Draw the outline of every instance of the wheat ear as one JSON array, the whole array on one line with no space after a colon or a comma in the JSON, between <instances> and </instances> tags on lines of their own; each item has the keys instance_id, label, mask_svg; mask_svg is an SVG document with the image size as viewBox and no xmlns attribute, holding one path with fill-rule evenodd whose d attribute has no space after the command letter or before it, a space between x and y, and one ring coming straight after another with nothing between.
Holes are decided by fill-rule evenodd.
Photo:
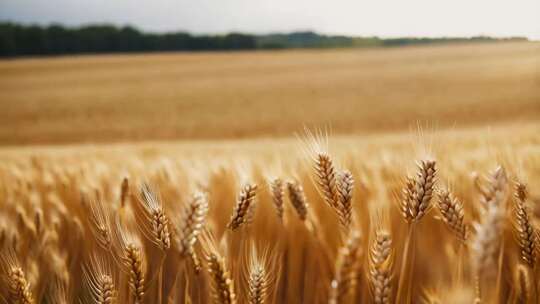
<instances>
[{"instance_id":1,"label":"wheat ear","mask_svg":"<svg viewBox=\"0 0 540 304\"><path fill-rule=\"evenodd\" d=\"M418 170L415 179L408 178L403 189L403 195L400 207L403 218L409 224L402 261L397 293L397 299L405 299L406 304L410 302L410 291L414 273L413 269L415 254L415 229L416 225L431 208L431 201L436 180L437 169L436 168L436 161L432 160L424 160L417 163ZM402 292L406 292L405 296Z\"/></svg>"},{"instance_id":2,"label":"wheat ear","mask_svg":"<svg viewBox=\"0 0 540 304\"><path fill-rule=\"evenodd\" d=\"M138 206L135 210L136 217L142 228L142 231L150 241L157 245L159 249L165 253L162 257L157 271L158 279L157 286L158 294L157 303L162 304L163 267L165 260L165 254L171 245L169 227L169 220L163 209L161 202L155 193L147 184L143 184L141 188L141 192Z\"/></svg>"},{"instance_id":3,"label":"wheat ear","mask_svg":"<svg viewBox=\"0 0 540 304\"><path fill-rule=\"evenodd\" d=\"M359 262L358 262L361 249L361 241L360 234L357 230L352 230L345 245L339 249L336 265L336 273L331 285L332 290L331 291L329 303L345 303L345 300L348 296L355 288Z\"/></svg>"},{"instance_id":4,"label":"wheat ear","mask_svg":"<svg viewBox=\"0 0 540 304\"><path fill-rule=\"evenodd\" d=\"M375 231L375 236L370 249L370 265L369 276L371 288L372 301L377 304L388 304L392 302L392 266L393 262L392 245L392 240L390 234L384 230L379 229Z\"/></svg>"},{"instance_id":5,"label":"wheat ear","mask_svg":"<svg viewBox=\"0 0 540 304\"><path fill-rule=\"evenodd\" d=\"M523 184L518 183L516 186L514 209L513 225L516 238L520 248L520 257L530 268L534 268L536 260L536 239L535 232L530 220L530 215L526 205L526 197L525 193L526 189Z\"/></svg>"},{"instance_id":6,"label":"wheat ear","mask_svg":"<svg viewBox=\"0 0 540 304\"><path fill-rule=\"evenodd\" d=\"M215 304L231 304L236 303L236 296L234 290L234 285L229 273L225 265L225 260L216 252L212 252L207 255L208 272L211 278L212 288L212 294Z\"/></svg>"},{"instance_id":7,"label":"wheat ear","mask_svg":"<svg viewBox=\"0 0 540 304\"><path fill-rule=\"evenodd\" d=\"M30 284L27 282L25 274L22 268L17 266L11 266L8 271L7 276L9 291L9 298L11 303L32 304L34 303L33 297L30 288Z\"/></svg>"},{"instance_id":8,"label":"wheat ear","mask_svg":"<svg viewBox=\"0 0 540 304\"><path fill-rule=\"evenodd\" d=\"M405 220L410 223L419 221L430 208L430 204L436 179L436 162L433 160L426 160L418 163L418 171L415 179L408 178L405 186L403 190L403 196L401 204L401 208L402 214Z\"/></svg>"},{"instance_id":9,"label":"wheat ear","mask_svg":"<svg viewBox=\"0 0 540 304\"><path fill-rule=\"evenodd\" d=\"M289 199L298 216L301 221L306 221L308 214L308 203L303 188L299 182L295 181L287 181L287 187Z\"/></svg>"},{"instance_id":10,"label":"wheat ear","mask_svg":"<svg viewBox=\"0 0 540 304\"><path fill-rule=\"evenodd\" d=\"M354 185L354 179L352 174L349 170L345 170L338 173L337 183L338 209L339 219L341 224L344 228L348 230L351 224L352 220L352 201Z\"/></svg>"},{"instance_id":11,"label":"wheat ear","mask_svg":"<svg viewBox=\"0 0 540 304\"><path fill-rule=\"evenodd\" d=\"M283 181L279 178L274 178L270 183L271 192L272 199L276 212L276 214L279 220L283 223L284 217L284 185Z\"/></svg>"},{"instance_id":12,"label":"wheat ear","mask_svg":"<svg viewBox=\"0 0 540 304\"><path fill-rule=\"evenodd\" d=\"M482 289L482 278L487 278L492 277L494 269L497 268L496 258L499 251L504 220L504 214L500 205L496 204L489 204L481 216L481 220L479 223L475 223L474 226L476 233L474 238L471 243L473 272L479 282L478 289L478 297L482 300L491 295L486 293L486 291Z\"/></svg>"},{"instance_id":13,"label":"wheat ear","mask_svg":"<svg viewBox=\"0 0 540 304\"><path fill-rule=\"evenodd\" d=\"M457 239L464 243L467 239L469 230L467 226L464 221L464 215L463 206L461 202L456 198L447 190L442 190L438 192L438 202L437 206L439 211L441 215L442 220Z\"/></svg>"},{"instance_id":14,"label":"wheat ear","mask_svg":"<svg viewBox=\"0 0 540 304\"><path fill-rule=\"evenodd\" d=\"M90 229L97 243L100 247L106 251L110 251L112 244L111 231L110 226L109 215L108 210L105 209L103 202L97 199L88 200L85 196L83 196L81 201L86 210L89 215L88 219L89 223Z\"/></svg>"},{"instance_id":15,"label":"wheat ear","mask_svg":"<svg viewBox=\"0 0 540 304\"><path fill-rule=\"evenodd\" d=\"M480 274L485 273L495 265L495 258L502 231L502 227L504 219L504 215L500 207L496 205L488 207L482 215L481 218L481 222L475 223L474 225L476 233L471 245L473 252L473 263Z\"/></svg>"},{"instance_id":16,"label":"wheat ear","mask_svg":"<svg viewBox=\"0 0 540 304\"><path fill-rule=\"evenodd\" d=\"M325 152L319 152L315 157L315 166L314 166L317 184L325 202L331 207L335 210L339 210L339 205L337 189L336 172L333 162L329 154Z\"/></svg>"},{"instance_id":17,"label":"wheat ear","mask_svg":"<svg viewBox=\"0 0 540 304\"><path fill-rule=\"evenodd\" d=\"M124 229L121 225L119 215L116 218L116 238L118 241L118 246L121 265L121 269L128 274L128 279L131 295L135 302L136 303L142 304L145 292L145 279L147 272L146 266L147 267L144 250L142 243L138 237L127 229Z\"/></svg>"},{"instance_id":18,"label":"wheat ear","mask_svg":"<svg viewBox=\"0 0 540 304\"><path fill-rule=\"evenodd\" d=\"M116 292L113 278L110 272L110 270L106 262L102 259L95 255L90 258L90 266L84 268L83 275L89 291L89 295L93 302L97 304L111 304L116 303Z\"/></svg>"},{"instance_id":19,"label":"wheat ear","mask_svg":"<svg viewBox=\"0 0 540 304\"><path fill-rule=\"evenodd\" d=\"M189 204L185 208L182 214L182 218L180 227L178 231L178 234L175 239L181 255L184 256L191 255L193 251L193 247L197 241L199 235L203 228L208 212L209 206L208 197L202 193L196 193Z\"/></svg>"},{"instance_id":20,"label":"wheat ear","mask_svg":"<svg viewBox=\"0 0 540 304\"><path fill-rule=\"evenodd\" d=\"M121 184L121 195L120 197L121 207L124 207L129 196L129 181L128 177L124 177Z\"/></svg>"},{"instance_id":21,"label":"wheat ear","mask_svg":"<svg viewBox=\"0 0 540 304\"><path fill-rule=\"evenodd\" d=\"M253 249L250 255L249 265L248 292L248 302L251 304L262 304L266 302L268 294L267 294L269 286L270 277L265 264L264 259L259 258L257 255L257 251Z\"/></svg>"},{"instance_id":22,"label":"wheat ear","mask_svg":"<svg viewBox=\"0 0 540 304\"><path fill-rule=\"evenodd\" d=\"M142 249L134 244L130 244L126 247L125 260L129 267L129 284L135 303L139 303L142 304L145 292L145 276L146 272L143 255Z\"/></svg>"},{"instance_id":23,"label":"wheat ear","mask_svg":"<svg viewBox=\"0 0 540 304\"><path fill-rule=\"evenodd\" d=\"M251 205L255 203L257 185L246 184L242 189L240 193L233 211L231 218L227 227L233 231L237 229L247 222L248 218L249 212Z\"/></svg>"},{"instance_id":24,"label":"wheat ear","mask_svg":"<svg viewBox=\"0 0 540 304\"><path fill-rule=\"evenodd\" d=\"M481 197L480 202L485 206L491 203L504 203L502 197L506 195L508 180L505 169L501 166L498 166L495 170L491 172L488 178L488 185L481 192L482 196Z\"/></svg>"},{"instance_id":25,"label":"wheat ear","mask_svg":"<svg viewBox=\"0 0 540 304\"><path fill-rule=\"evenodd\" d=\"M170 248L170 243L169 220L164 211L161 203L154 191L146 184L141 185L141 192L138 206L135 213L139 224L143 227L142 231L149 240L155 244L162 250L164 251Z\"/></svg>"}]
</instances>

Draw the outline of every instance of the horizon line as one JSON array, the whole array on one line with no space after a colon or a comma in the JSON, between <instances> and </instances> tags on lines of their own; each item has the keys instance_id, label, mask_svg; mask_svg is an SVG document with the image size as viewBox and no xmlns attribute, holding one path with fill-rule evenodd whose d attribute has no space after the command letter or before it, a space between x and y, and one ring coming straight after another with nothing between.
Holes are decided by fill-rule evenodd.
<instances>
[{"instance_id":1,"label":"horizon line","mask_svg":"<svg viewBox=\"0 0 540 304\"><path fill-rule=\"evenodd\" d=\"M160 34L179 33L185 33L196 36L217 36L231 34L235 33L256 36L261 36L282 34L305 33L313 33L325 36L338 36L352 38L367 38L390 39L408 38L423 39L423 38L432 39L442 38L447 39L453 39L464 38L469 39L479 37L483 37L501 39L520 38L524 38L530 41L540 41L540 37L536 37L528 35L504 35L481 33L470 35L390 35L363 34L350 34L331 32L320 31L315 29L301 28L286 30L253 31L235 30L208 32L201 32L182 29L170 30L148 30L132 24L127 23L103 22L84 22L77 25L73 25L55 21L51 22L23 22L11 20L6 20L0 19L0 23L9 23L22 26L36 26L47 27L56 25L71 29L83 28L93 26L113 26L119 28L130 27L142 33Z\"/></svg>"}]
</instances>

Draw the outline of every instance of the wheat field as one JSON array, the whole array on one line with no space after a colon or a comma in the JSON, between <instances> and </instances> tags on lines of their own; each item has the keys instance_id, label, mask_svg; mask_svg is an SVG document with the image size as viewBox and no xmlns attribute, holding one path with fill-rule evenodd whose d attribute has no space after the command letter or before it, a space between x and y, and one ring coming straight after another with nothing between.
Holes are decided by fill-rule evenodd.
<instances>
[{"instance_id":1,"label":"wheat field","mask_svg":"<svg viewBox=\"0 0 540 304\"><path fill-rule=\"evenodd\" d=\"M0 100L3 106L0 112L0 144L99 142L142 140L205 139L288 136L302 129L304 124L315 127L327 125L336 133L362 133L400 131L406 130L417 121L432 121L442 128L492 125L512 121L534 121L540 116L539 87L540 44L536 42L522 43L472 44L380 49L297 50L274 52L188 53L69 57L0 61Z\"/></svg>"},{"instance_id":2,"label":"wheat field","mask_svg":"<svg viewBox=\"0 0 540 304\"><path fill-rule=\"evenodd\" d=\"M521 44L436 46L383 50L351 50L101 56L74 58L30 59L0 62L0 98L3 103L0 157L0 301L16 303L539 303L540 215L540 105L537 43Z\"/></svg>"}]
</instances>

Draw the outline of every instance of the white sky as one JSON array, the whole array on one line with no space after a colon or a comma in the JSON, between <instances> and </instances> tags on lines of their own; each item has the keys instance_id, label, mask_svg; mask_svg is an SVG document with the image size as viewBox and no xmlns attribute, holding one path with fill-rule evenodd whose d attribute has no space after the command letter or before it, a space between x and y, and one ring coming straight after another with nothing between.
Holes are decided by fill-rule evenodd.
<instances>
[{"instance_id":1,"label":"white sky","mask_svg":"<svg viewBox=\"0 0 540 304\"><path fill-rule=\"evenodd\" d=\"M524 36L534 39L540 39L540 0L333 0L131 0L0 0L0 20L47 24L53 22L71 25L106 22L121 25L132 25L142 30L151 31L172 31L183 30L195 33L221 33L236 31L252 33L285 32L300 30L314 30L321 33L367 36L375 35L384 37L407 36L468 36L479 35L502 36Z\"/></svg>"}]
</instances>

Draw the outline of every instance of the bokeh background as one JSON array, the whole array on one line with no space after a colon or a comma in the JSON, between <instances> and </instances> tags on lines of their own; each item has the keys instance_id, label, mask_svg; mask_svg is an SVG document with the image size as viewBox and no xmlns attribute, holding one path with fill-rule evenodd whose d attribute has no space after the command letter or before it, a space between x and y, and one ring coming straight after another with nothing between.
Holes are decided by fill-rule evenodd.
<instances>
[{"instance_id":1,"label":"bokeh background","mask_svg":"<svg viewBox=\"0 0 540 304\"><path fill-rule=\"evenodd\" d=\"M538 1L499 2L487 1L457 1L438 3L417 0L399 4L389 1L344 1L339 4L308 1L229 1L225 3L173 1L134 2L130 1L72 1L4 0L0 5L0 145L116 142L271 137L288 137L306 126L330 128L334 134L363 134L407 131L419 123L428 123L438 129L479 127L537 122L540 115L540 43L540 27L536 14L540 9Z\"/></svg>"}]
</instances>

